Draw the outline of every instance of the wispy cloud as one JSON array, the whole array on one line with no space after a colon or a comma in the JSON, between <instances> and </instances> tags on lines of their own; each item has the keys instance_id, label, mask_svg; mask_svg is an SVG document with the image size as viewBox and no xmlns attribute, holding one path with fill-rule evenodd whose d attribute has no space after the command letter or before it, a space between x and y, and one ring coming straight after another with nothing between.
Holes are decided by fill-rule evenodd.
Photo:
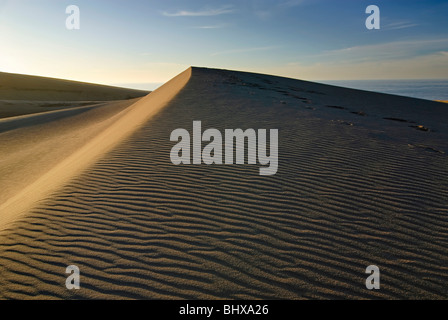
<instances>
[{"instance_id":1,"label":"wispy cloud","mask_svg":"<svg viewBox=\"0 0 448 320\"><path fill-rule=\"evenodd\" d=\"M299 62L287 64L266 70L267 73L280 74L297 78L299 74L302 79L331 79L336 80L359 79L437 79L435 78L446 79L448 76L448 51L440 51L419 56L396 60L384 60L380 62L376 61L331 61L317 62L309 64L303 64Z\"/></svg>"},{"instance_id":2,"label":"wispy cloud","mask_svg":"<svg viewBox=\"0 0 448 320\"><path fill-rule=\"evenodd\" d=\"M195 29L218 29L227 27L227 25L223 24L219 24L221 25L212 25L198 26L192 27Z\"/></svg>"},{"instance_id":3,"label":"wispy cloud","mask_svg":"<svg viewBox=\"0 0 448 320\"><path fill-rule=\"evenodd\" d=\"M306 1L304 0L288 0L279 3L279 7L285 8L289 8L294 7L301 5Z\"/></svg>"},{"instance_id":4,"label":"wispy cloud","mask_svg":"<svg viewBox=\"0 0 448 320\"><path fill-rule=\"evenodd\" d=\"M275 1L275 5L272 5L272 3L263 1L253 3L252 13L259 19L263 21L267 21L272 19L280 15L283 11L291 10L296 7L303 5L307 0L285 0L281 1Z\"/></svg>"},{"instance_id":5,"label":"wispy cloud","mask_svg":"<svg viewBox=\"0 0 448 320\"><path fill-rule=\"evenodd\" d=\"M197 11L193 11L183 10L175 12L162 12L163 15L169 17L191 17L212 16L216 16L225 14L229 14L235 12L233 6L223 6L225 7L218 8L212 9L214 8L210 8Z\"/></svg>"},{"instance_id":6,"label":"wispy cloud","mask_svg":"<svg viewBox=\"0 0 448 320\"><path fill-rule=\"evenodd\" d=\"M327 51L315 56L340 61L346 60L362 62L363 61L376 61L386 59L400 59L414 57L424 55L433 52L448 51L448 39L444 38L437 39L423 39L411 41L398 41L368 45L356 46L340 49Z\"/></svg>"},{"instance_id":7,"label":"wispy cloud","mask_svg":"<svg viewBox=\"0 0 448 320\"><path fill-rule=\"evenodd\" d=\"M267 10L258 10L254 11L255 16L261 20L269 20L272 16L272 12Z\"/></svg>"},{"instance_id":8,"label":"wispy cloud","mask_svg":"<svg viewBox=\"0 0 448 320\"><path fill-rule=\"evenodd\" d=\"M239 49L229 50L213 53L212 56L223 55L234 54L251 52L262 51L266 51L276 49L280 47L276 46L267 46L265 47L261 47L243 48Z\"/></svg>"},{"instance_id":9,"label":"wispy cloud","mask_svg":"<svg viewBox=\"0 0 448 320\"><path fill-rule=\"evenodd\" d=\"M419 24L414 23L407 21L401 21L399 22L391 23L384 26L383 29L390 30L395 30L409 28L419 26Z\"/></svg>"}]
</instances>

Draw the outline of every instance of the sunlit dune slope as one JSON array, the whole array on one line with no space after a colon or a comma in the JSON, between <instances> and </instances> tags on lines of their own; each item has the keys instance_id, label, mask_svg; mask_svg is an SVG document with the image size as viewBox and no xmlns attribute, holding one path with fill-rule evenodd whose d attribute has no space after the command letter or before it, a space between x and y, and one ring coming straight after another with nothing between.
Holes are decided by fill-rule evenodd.
<instances>
[{"instance_id":1,"label":"sunlit dune slope","mask_svg":"<svg viewBox=\"0 0 448 320\"><path fill-rule=\"evenodd\" d=\"M90 118L89 136L70 151L58 137L72 134L84 126L76 122L47 118L48 124L0 123L0 128L7 128L0 140L1 155L11 152L0 164L4 179L0 180L1 190L23 181L22 187L10 191L0 208L0 298L83 299L95 298L184 299L448 299L448 109L442 103L342 88L274 76L223 70L192 68L133 105L109 107L111 117ZM259 165L173 165L170 158L172 131L181 127L192 133L192 122L201 120L203 129L279 129L278 172L271 176L259 176ZM377 265L381 272L381 290L366 290L366 269L369 265ZM69 291L65 286L68 265L77 265L81 273L81 290ZM39 165L46 169L36 175ZM45 151L53 155L45 159ZM50 129L52 123L60 130Z\"/></svg>"}]
</instances>

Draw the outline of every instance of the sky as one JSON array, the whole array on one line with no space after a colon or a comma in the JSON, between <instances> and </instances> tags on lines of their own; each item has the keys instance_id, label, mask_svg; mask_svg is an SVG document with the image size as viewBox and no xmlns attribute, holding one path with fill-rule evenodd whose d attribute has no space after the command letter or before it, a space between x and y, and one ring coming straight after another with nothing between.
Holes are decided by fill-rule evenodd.
<instances>
[{"instance_id":1,"label":"sky","mask_svg":"<svg viewBox=\"0 0 448 320\"><path fill-rule=\"evenodd\" d=\"M156 85L167 81L190 66L231 69L277 75L307 80L400 79L448 79L448 1L428 0L249 0L67 0L0 0L0 71L44 76L149 89ZM369 15L365 12L368 5L377 5L380 11L380 29L367 29L365 23ZM76 5L80 11L80 30L69 30L66 26L68 5Z\"/></svg>"}]
</instances>

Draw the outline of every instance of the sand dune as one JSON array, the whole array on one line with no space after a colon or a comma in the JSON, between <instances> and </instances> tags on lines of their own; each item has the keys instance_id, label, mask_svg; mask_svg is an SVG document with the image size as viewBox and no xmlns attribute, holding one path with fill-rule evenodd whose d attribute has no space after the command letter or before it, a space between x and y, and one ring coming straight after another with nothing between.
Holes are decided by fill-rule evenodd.
<instances>
[{"instance_id":1,"label":"sand dune","mask_svg":"<svg viewBox=\"0 0 448 320\"><path fill-rule=\"evenodd\" d=\"M0 94L1 100L24 100L45 101L49 100L54 101L105 101L130 99L145 96L148 92L140 90L129 89L88 83L50 78L8 73L0 72Z\"/></svg>"},{"instance_id":2,"label":"sand dune","mask_svg":"<svg viewBox=\"0 0 448 320\"><path fill-rule=\"evenodd\" d=\"M0 123L2 155L11 150L0 164L0 186L11 191L3 198L0 213L0 298L166 298L349 299L448 298L448 109L441 103L349 89L265 75L193 67L146 97L130 105L119 104L88 108L89 112L97 112L97 118L86 117L70 125L70 121L81 114L58 119L67 110L42 116L38 122L33 116ZM173 165L170 160L170 133L176 128L191 130L193 120L201 120L204 127L222 131L227 128L279 128L279 170L275 176L259 176L257 165ZM81 269L81 291L68 291L65 287L65 268L73 263ZM368 291L365 287L365 268L373 263L381 269L381 290ZM51 123L62 130L61 136L89 131L88 138L80 138L74 148L63 147L56 128L52 131ZM57 144L63 151L53 151L52 160L32 155L53 150ZM40 131L38 146L28 138ZM34 170L47 163L40 176ZM11 188L18 181L24 181L19 187Z\"/></svg>"},{"instance_id":3,"label":"sand dune","mask_svg":"<svg viewBox=\"0 0 448 320\"><path fill-rule=\"evenodd\" d=\"M140 98L147 95L150 92L145 91L114 87L81 82L56 79L0 72L0 119L58 110L64 110L78 107L98 104L105 101L118 100L126 100Z\"/></svg>"},{"instance_id":4,"label":"sand dune","mask_svg":"<svg viewBox=\"0 0 448 320\"><path fill-rule=\"evenodd\" d=\"M15 117L60 110L65 110L85 106L92 106L98 104L103 103L103 101L45 101L23 100L2 100L0 103L0 119L10 118Z\"/></svg>"},{"instance_id":5,"label":"sand dune","mask_svg":"<svg viewBox=\"0 0 448 320\"><path fill-rule=\"evenodd\" d=\"M149 92L145 91L122 88L65 80L0 72L0 119L36 113L67 109L77 107L97 104L104 101L121 100L127 100L146 96Z\"/></svg>"},{"instance_id":6,"label":"sand dune","mask_svg":"<svg viewBox=\"0 0 448 320\"><path fill-rule=\"evenodd\" d=\"M6 156L2 160L5 172L0 176L7 180L3 183L7 191L2 194L6 201L0 202L0 227L22 214L27 212L36 202L67 182L72 177L90 165L103 154L111 149L127 136L137 129L152 116L165 106L189 78L190 70L187 71L175 78L161 90L157 90L152 94L132 104L128 102L123 102L107 105L107 110L98 113L98 108L81 108L17 118L2 121L3 127L6 132L3 136L3 144L0 148ZM109 109L118 108L124 110L108 119L101 119ZM83 125L77 130L72 130L76 125L73 120L74 114L81 113L83 117L76 117L76 121ZM70 124L70 132L66 135L62 134L67 123L67 117ZM18 181L25 183L17 184L11 192L8 187ZM30 127L23 130L13 130L11 129L26 127L26 122ZM92 118L92 111L97 112L97 118ZM30 172L35 173L36 178L32 177ZM18 170L24 166L27 170ZM67 144L69 138L74 140ZM88 122L95 124L89 126ZM86 111L91 111L86 116ZM39 156L36 162L35 157ZM43 170L44 166L48 171Z\"/></svg>"}]
</instances>

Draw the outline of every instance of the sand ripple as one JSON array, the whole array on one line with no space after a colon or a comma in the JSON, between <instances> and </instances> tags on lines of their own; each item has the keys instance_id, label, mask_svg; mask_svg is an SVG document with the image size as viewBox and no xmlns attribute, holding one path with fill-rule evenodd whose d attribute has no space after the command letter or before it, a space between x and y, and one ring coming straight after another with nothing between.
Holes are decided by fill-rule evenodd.
<instances>
[{"instance_id":1,"label":"sand ripple","mask_svg":"<svg viewBox=\"0 0 448 320\"><path fill-rule=\"evenodd\" d=\"M233 72L193 69L192 77L184 89L157 115L85 171L75 176L67 184L40 200L37 206L0 233L0 298L150 298L185 299L208 298L305 299L448 298L448 159L446 155L408 146L409 139L443 149L442 136L448 133L442 128L432 137L400 123L383 120L387 115L372 101L363 106L368 116L361 117L346 110L351 105L340 96L327 97L335 88L317 87L295 80ZM275 176L259 177L257 165L189 166L173 166L169 158L172 144L169 140L170 132L177 128L191 129L192 120L201 120L204 128L279 128L279 171ZM381 290L371 291L365 289L365 268L373 263L382 271ZM81 290L74 292L65 289L65 267L76 264L81 270ZM343 105L345 109L327 108L327 100L333 100L332 105ZM370 98L369 94L356 91L359 96ZM401 98L389 98L394 105ZM342 122L355 123L350 127Z\"/></svg>"}]
</instances>

